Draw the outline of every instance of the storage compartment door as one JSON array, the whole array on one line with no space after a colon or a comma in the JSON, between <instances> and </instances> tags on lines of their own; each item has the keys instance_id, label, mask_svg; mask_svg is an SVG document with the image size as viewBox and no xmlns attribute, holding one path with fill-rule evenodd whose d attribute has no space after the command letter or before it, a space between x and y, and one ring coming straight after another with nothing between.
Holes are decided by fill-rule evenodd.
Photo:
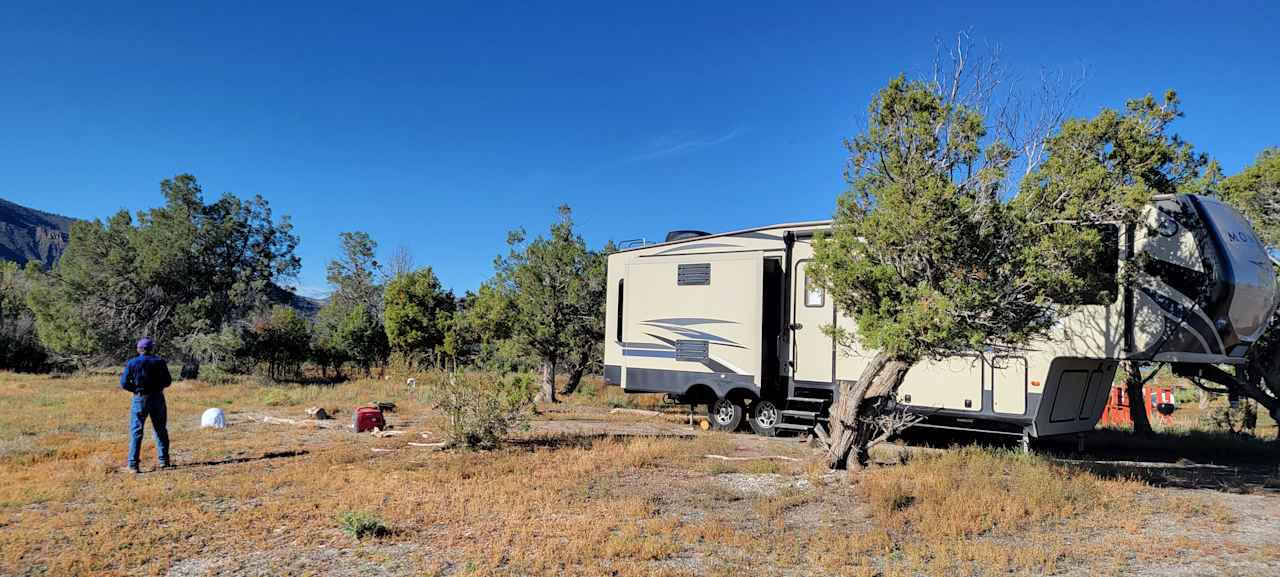
<instances>
[{"instance_id":1,"label":"storage compartment door","mask_svg":"<svg viewBox=\"0 0 1280 577\"><path fill-rule=\"evenodd\" d=\"M992 391L993 409L996 413L1012 415L1023 415L1026 410L1027 384L1027 362L1025 358L996 356L992 362Z\"/></svg>"}]
</instances>

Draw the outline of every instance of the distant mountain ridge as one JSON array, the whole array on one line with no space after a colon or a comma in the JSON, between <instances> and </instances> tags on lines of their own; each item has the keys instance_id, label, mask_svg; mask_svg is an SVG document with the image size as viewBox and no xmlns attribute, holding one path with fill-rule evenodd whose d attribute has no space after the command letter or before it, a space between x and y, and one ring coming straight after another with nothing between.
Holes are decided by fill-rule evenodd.
<instances>
[{"instance_id":1,"label":"distant mountain ridge","mask_svg":"<svg viewBox=\"0 0 1280 577\"><path fill-rule=\"evenodd\" d=\"M68 245L70 228L76 219L34 209L0 198L0 260L14 261L23 266L32 261L40 263L46 268L51 267L60 257ZM271 302L287 305L312 318L323 305L324 301L299 295L285 288L273 284L268 289L268 298Z\"/></svg>"},{"instance_id":2,"label":"distant mountain ridge","mask_svg":"<svg viewBox=\"0 0 1280 577\"><path fill-rule=\"evenodd\" d=\"M0 259L14 261L21 265L34 261L48 267L58 260L67 245L71 226L75 219L26 207L0 198Z\"/></svg>"}]
</instances>

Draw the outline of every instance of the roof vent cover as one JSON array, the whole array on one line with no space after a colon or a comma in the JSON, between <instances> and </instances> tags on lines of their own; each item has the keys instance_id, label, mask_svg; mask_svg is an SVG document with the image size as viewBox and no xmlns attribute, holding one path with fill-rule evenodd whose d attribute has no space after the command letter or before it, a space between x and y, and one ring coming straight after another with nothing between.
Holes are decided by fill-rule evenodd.
<instances>
[{"instance_id":1,"label":"roof vent cover","mask_svg":"<svg viewBox=\"0 0 1280 577\"><path fill-rule=\"evenodd\" d=\"M665 242L670 242L706 236L709 236L710 233L698 230L674 230L669 232L668 232L665 238Z\"/></svg>"}]
</instances>

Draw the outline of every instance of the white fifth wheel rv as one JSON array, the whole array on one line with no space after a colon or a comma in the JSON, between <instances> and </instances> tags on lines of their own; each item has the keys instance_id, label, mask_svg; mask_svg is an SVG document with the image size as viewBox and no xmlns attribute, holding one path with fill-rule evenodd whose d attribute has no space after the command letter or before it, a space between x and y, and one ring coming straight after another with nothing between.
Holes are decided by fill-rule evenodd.
<instances>
[{"instance_id":1,"label":"white fifth wheel rv","mask_svg":"<svg viewBox=\"0 0 1280 577\"><path fill-rule=\"evenodd\" d=\"M1246 351L1264 331L1278 300L1273 264L1249 222L1232 208L1209 197L1181 195L1156 199L1144 210L1144 222L1125 230L1110 226L1112 274L1116 284L1109 302L1078 303L1044 341L1022 349L991 349L914 366L900 389L898 403L928 415L925 425L1008 433L1024 439L1092 430L1102 413L1120 361L1128 359L1170 363L1185 373L1220 365L1241 365ZM873 353L839 347L822 327L834 325L853 331L855 326L807 276L815 235L830 228L830 220L775 225L719 234L676 230L664 242L627 248L609 256L605 362L605 380L631 393L666 393L677 402L706 406L713 427L734 430L745 420L759 434L809 430L826 415L841 381L857 379ZM1136 279L1119 287L1121 277Z\"/></svg>"}]
</instances>

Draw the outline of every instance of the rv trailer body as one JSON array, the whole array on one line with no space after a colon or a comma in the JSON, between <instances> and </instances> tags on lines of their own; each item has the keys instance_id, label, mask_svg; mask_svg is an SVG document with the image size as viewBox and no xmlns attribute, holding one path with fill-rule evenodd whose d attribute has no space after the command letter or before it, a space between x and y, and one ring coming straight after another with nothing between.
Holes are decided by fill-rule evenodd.
<instances>
[{"instance_id":1,"label":"rv trailer body","mask_svg":"<svg viewBox=\"0 0 1280 577\"><path fill-rule=\"evenodd\" d=\"M1018 349L990 349L914 365L899 391L899 403L928 415L927 424L1031 436L1075 433L1093 429L1102 412L1120 362L1129 359L1157 362L1240 364L1277 304L1275 277L1266 253L1247 221L1228 206L1207 198L1185 195L1152 201L1144 213L1144 222L1127 230L1110 227L1116 285L1108 302L1076 303L1046 339ZM605 351L605 381L635 393L665 393L684 403L741 407L757 431L807 430L824 417L842 381L856 380L875 352L839 346L823 327L834 326L853 332L855 325L809 277L814 235L830 228L830 221L811 221L691 237L620 251L609 256ZM1135 282L1119 287L1123 267L1133 267Z\"/></svg>"}]
</instances>

